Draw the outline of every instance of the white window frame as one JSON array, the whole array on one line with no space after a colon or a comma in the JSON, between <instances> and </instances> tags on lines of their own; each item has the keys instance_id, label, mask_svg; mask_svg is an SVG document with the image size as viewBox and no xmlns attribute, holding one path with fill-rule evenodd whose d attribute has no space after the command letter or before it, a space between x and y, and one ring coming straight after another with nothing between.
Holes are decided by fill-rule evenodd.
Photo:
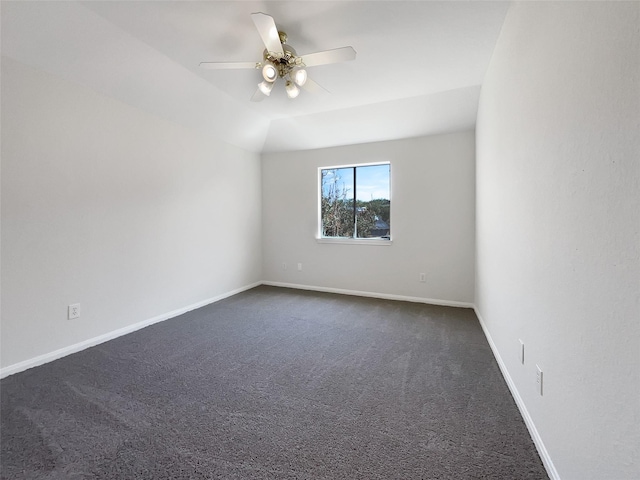
<instances>
[{"instance_id":1,"label":"white window frame","mask_svg":"<svg viewBox=\"0 0 640 480\"><path fill-rule=\"evenodd\" d=\"M316 197L317 201L317 216L318 222L316 238L316 242L320 244L368 245L373 246L391 246L393 241L392 232L393 227L390 225L389 239L385 240L377 238L368 238L328 237L322 236L322 215L321 208L322 186L322 170L364 167L368 166L389 165L389 176L390 180L389 189L389 199L391 204L389 217L391 222L393 215L392 186L391 177L392 179L391 165L391 161L380 161L376 162L362 163L318 167L317 180L317 187L318 189ZM354 192L354 201L355 197L356 192Z\"/></svg>"}]
</instances>

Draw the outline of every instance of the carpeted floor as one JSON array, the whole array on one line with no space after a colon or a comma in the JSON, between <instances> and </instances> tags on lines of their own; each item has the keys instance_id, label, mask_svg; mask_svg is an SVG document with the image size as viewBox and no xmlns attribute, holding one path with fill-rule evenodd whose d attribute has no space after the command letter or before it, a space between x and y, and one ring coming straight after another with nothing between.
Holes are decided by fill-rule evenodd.
<instances>
[{"instance_id":1,"label":"carpeted floor","mask_svg":"<svg viewBox=\"0 0 640 480\"><path fill-rule=\"evenodd\" d=\"M1 384L1 478L6 479L428 479L548 479L545 470L472 310L300 291L262 286L203 308L3 380Z\"/></svg>"}]
</instances>

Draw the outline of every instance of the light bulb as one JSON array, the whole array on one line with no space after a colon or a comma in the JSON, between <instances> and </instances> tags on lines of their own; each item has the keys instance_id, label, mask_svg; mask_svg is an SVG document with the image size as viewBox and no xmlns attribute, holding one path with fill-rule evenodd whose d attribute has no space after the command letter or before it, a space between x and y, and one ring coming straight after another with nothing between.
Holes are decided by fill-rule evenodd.
<instances>
[{"instance_id":1,"label":"light bulb","mask_svg":"<svg viewBox=\"0 0 640 480\"><path fill-rule=\"evenodd\" d=\"M296 98L299 94L300 90L299 89L292 81L288 80L285 85L286 92L288 97L291 98Z\"/></svg>"},{"instance_id":2,"label":"light bulb","mask_svg":"<svg viewBox=\"0 0 640 480\"><path fill-rule=\"evenodd\" d=\"M274 84L275 83L271 82L262 81L258 86L259 90L266 96L270 96L270 94L273 88Z\"/></svg>"},{"instance_id":3,"label":"light bulb","mask_svg":"<svg viewBox=\"0 0 640 480\"><path fill-rule=\"evenodd\" d=\"M277 70L275 66L271 63L266 63L263 68L262 71L263 78L268 82L273 82L276 80L277 76Z\"/></svg>"},{"instance_id":4,"label":"light bulb","mask_svg":"<svg viewBox=\"0 0 640 480\"><path fill-rule=\"evenodd\" d=\"M296 68L292 73L292 78L295 84L299 86L303 86L307 80L307 71L301 68Z\"/></svg>"}]
</instances>

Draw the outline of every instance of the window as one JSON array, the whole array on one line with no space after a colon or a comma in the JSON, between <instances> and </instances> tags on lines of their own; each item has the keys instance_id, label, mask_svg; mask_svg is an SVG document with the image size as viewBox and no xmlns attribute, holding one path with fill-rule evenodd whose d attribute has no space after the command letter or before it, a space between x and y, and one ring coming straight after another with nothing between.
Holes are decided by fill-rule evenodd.
<instances>
[{"instance_id":1,"label":"window","mask_svg":"<svg viewBox=\"0 0 640 480\"><path fill-rule=\"evenodd\" d=\"M320 168L320 230L322 238L342 238L390 240L390 163L383 164L325 168Z\"/></svg>"}]
</instances>

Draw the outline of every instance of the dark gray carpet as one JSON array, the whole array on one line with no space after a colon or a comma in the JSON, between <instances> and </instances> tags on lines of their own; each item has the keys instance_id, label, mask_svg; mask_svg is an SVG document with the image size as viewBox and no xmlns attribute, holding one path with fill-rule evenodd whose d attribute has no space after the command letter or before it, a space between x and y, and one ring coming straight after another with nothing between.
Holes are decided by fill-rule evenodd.
<instances>
[{"instance_id":1,"label":"dark gray carpet","mask_svg":"<svg viewBox=\"0 0 640 480\"><path fill-rule=\"evenodd\" d=\"M1 475L3 479L393 479L548 479L547 475L472 310L291 290L263 286L51 363L8 377L1 382Z\"/></svg>"}]
</instances>

